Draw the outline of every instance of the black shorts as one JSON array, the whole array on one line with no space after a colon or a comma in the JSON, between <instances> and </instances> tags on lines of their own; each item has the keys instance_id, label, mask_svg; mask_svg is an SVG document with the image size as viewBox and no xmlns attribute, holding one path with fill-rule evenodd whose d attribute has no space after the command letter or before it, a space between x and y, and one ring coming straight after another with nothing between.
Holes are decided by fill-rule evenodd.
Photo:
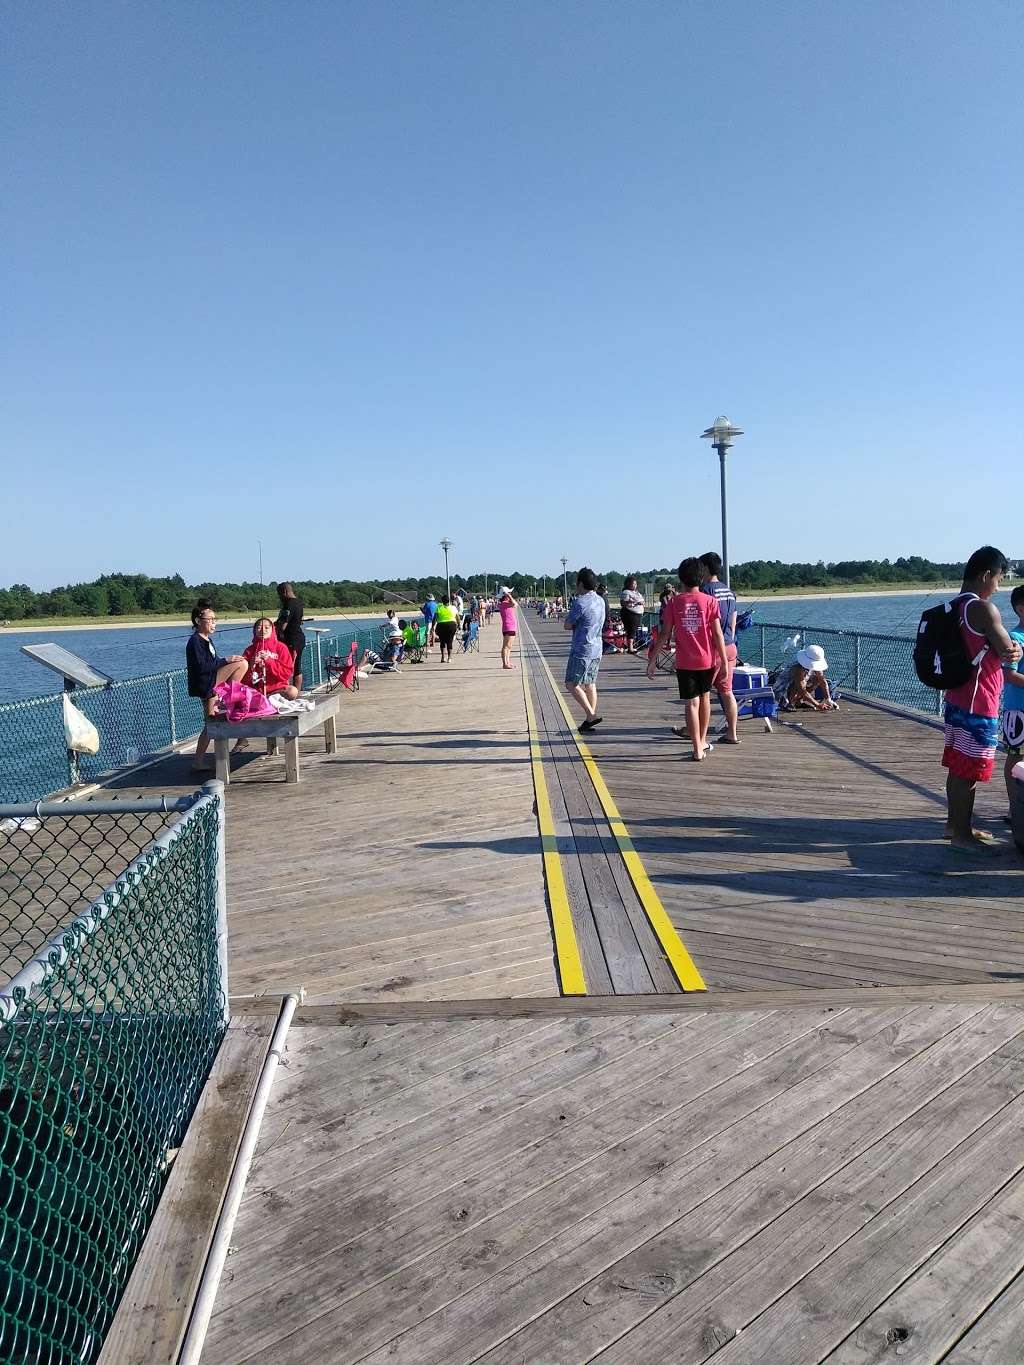
<instances>
[{"instance_id":1,"label":"black shorts","mask_svg":"<svg viewBox=\"0 0 1024 1365\"><path fill-rule=\"evenodd\" d=\"M442 645L449 649L454 640L458 627L456 622L440 622L435 625L435 635Z\"/></svg>"},{"instance_id":2,"label":"black shorts","mask_svg":"<svg viewBox=\"0 0 1024 1365\"><path fill-rule=\"evenodd\" d=\"M642 621L642 613L623 608L620 613L624 631L627 640L632 640L635 636L638 628Z\"/></svg>"},{"instance_id":3,"label":"black shorts","mask_svg":"<svg viewBox=\"0 0 1024 1365\"><path fill-rule=\"evenodd\" d=\"M711 668L699 670L676 669L676 674L680 700L692 700L711 691L716 670Z\"/></svg>"},{"instance_id":4,"label":"black shorts","mask_svg":"<svg viewBox=\"0 0 1024 1365\"><path fill-rule=\"evenodd\" d=\"M503 638L508 639L515 638L517 632L513 631L502 631Z\"/></svg>"}]
</instances>

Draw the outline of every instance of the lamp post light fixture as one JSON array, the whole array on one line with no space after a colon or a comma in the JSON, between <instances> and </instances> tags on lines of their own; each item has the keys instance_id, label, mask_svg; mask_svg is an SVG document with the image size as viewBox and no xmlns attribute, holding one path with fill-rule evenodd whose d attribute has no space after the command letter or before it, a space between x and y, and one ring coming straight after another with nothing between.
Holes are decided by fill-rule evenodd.
<instances>
[{"instance_id":1,"label":"lamp post light fixture","mask_svg":"<svg viewBox=\"0 0 1024 1365\"><path fill-rule=\"evenodd\" d=\"M450 598L451 594L449 565L449 552L453 545L449 538L443 537L440 542L440 546L444 552L445 564L446 588L446 595Z\"/></svg>"},{"instance_id":2,"label":"lamp post light fixture","mask_svg":"<svg viewBox=\"0 0 1024 1365\"><path fill-rule=\"evenodd\" d=\"M708 439L719 456L720 468L723 580L727 585L729 581L729 569L727 527L727 505L726 456L736 437L743 434L743 430L733 425L726 416L719 416L713 425L700 434L703 439Z\"/></svg>"},{"instance_id":3,"label":"lamp post light fixture","mask_svg":"<svg viewBox=\"0 0 1024 1365\"><path fill-rule=\"evenodd\" d=\"M567 577L567 556L563 555L560 560L563 567L563 604L567 606L568 604Z\"/></svg>"}]
</instances>

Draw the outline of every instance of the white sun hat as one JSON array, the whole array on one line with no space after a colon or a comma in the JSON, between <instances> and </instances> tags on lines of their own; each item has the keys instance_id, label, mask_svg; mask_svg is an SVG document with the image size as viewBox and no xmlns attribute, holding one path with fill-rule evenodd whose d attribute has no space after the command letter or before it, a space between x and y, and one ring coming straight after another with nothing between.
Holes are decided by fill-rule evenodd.
<instances>
[{"instance_id":1,"label":"white sun hat","mask_svg":"<svg viewBox=\"0 0 1024 1365\"><path fill-rule=\"evenodd\" d=\"M809 645L797 653L796 660L800 666L810 671L823 672L827 671L828 665L823 648L818 645Z\"/></svg>"}]
</instances>

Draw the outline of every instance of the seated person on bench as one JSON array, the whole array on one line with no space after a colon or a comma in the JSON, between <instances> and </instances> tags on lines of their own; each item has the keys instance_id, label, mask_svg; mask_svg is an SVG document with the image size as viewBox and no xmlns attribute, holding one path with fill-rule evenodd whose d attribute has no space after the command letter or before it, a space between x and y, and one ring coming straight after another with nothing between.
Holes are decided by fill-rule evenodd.
<instances>
[{"instance_id":1,"label":"seated person on bench","mask_svg":"<svg viewBox=\"0 0 1024 1365\"><path fill-rule=\"evenodd\" d=\"M244 652L244 656L249 666L243 682L267 695L279 693L292 700L300 694L291 681L294 671L294 658L287 646L277 638L276 629L270 618L262 617L255 622L252 642Z\"/></svg>"}]
</instances>

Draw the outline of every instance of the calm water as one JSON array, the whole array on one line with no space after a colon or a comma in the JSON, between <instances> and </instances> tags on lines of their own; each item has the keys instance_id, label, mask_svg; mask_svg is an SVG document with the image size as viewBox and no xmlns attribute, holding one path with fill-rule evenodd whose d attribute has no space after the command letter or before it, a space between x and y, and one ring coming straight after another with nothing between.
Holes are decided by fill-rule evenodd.
<instances>
[{"instance_id":1,"label":"calm water","mask_svg":"<svg viewBox=\"0 0 1024 1365\"><path fill-rule=\"evenodd\" d=\"M60 679L19 652L21 644L53 641L76 653L115 679L143 676L183 667L185 644L190 630L172 624L141 628L109 628L60 632L0 632L0 702L60 691ZM946 588L932 593L850 598L831 597L742 599L741 606L755 606L755 621L913 636L921 610L952 595ZM221 653L240 652L250 639L250 625L219 628L215 636ZM997 601L1008 625L1014 618L1007 593L999 593ZM322 621L326 627L343 631L346 621ZM347 620L360 624L382 618L353 616Z\"/></svg>"},{"instance_id":2,"label":"calm water","mask_svg":"<svg viewBox=\"0 0 1024 1365\"><path fill-rule=\"evenodd\" d=\"M191 631L187 624L178 627L172 624L137 628L116 627L52 632L0 632L0 702L55 693L63 688L58 676L20 652L23 644L56 643L76 654L115 680L160 673L184 667L185 646ZM214 639L221 654L240 653L251 639L251 625L218 627ZM349 621L360 626L379 617L354 617L318 622L312 617L307 617L306 626L320 624L334 631L343 631Z\"/></svg>"},{"instance_id":3,"label":"calm water","mask_svg":"<svg viewBox=\"0 0 1024 1365\"><path fill-rule=\"evenodd\" d=\"M818 626L891 635L914 636L921 611L955 595L951 589L941 589L934 592L909 595L864 596L844 598L817 596L802 599L770 597L755 601L755 622ZM1009 591L998 593L995 600L1007 626L1016 623L1016 614L1010 609ZM753 599L741 599L741 607L750 606Z\"/></svg>"}]
</instances>

